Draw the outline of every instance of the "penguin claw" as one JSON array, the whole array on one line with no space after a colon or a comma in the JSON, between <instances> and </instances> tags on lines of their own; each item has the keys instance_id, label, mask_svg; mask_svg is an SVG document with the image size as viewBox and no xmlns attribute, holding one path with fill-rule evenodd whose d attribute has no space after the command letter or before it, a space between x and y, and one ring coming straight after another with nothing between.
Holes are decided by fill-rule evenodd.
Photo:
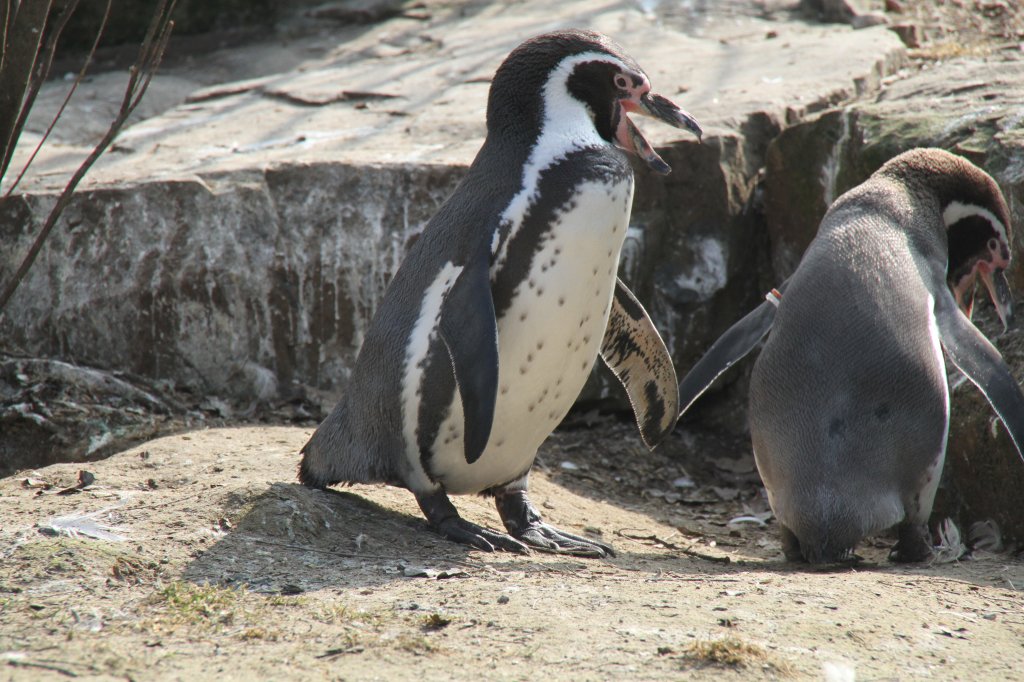
<instances>
[{"instance_id":1,"label":"penguin claw","mask_svg":"<svg viewBox=\"0 0 1024 682\"><path fill-rule=\"evenodd\" d=\"M602 558L616 556L613 548L597 541L565 532L547 524L542 523L529 527L514 536L539 551L593 558Z\"/></svg>"},{"instance_id":2,"label":"penguin claw","mask_svg":"<svg viewBox=\"0 0 1024 682\"><path fill-rule=\"evenodd\" d=\"M468 521L459 517L452 517L435 524L435 528L442 537L453 541L472 546L483 551L492 552L497 550L523 554L529 554L530 550L528 546L506 534L496 532Z\"/></svg>"},{"instance_id":3,"label":"penguin claw","mask_svg":"<svg viewBox=\"0 0 1024 682\"><path fill-rule=\"evenodd\" d=\"M614 550L609 546L595 540L575 535L561 530L544 522L540 515L530 502L524 489L498 491L495 495L495 501L500 517L511 536L542 552L564 554L592 558L602 558L615 556Z\"/></svg>"},{"instance_id":4,"label":"penguin claw","mask_svg":"<svg viewBox=\"0 0 1024 682\"><path fill-rule=\"evenodd\" d=\"M424 493L414 493L418 503L432 527L444 538L474 547L483 551L492 552L497 550L525 554L529 553L529 547L508 535L491 530L468 521L460 517L457 511L443 490Z\"/></svg>"}]
</instances>

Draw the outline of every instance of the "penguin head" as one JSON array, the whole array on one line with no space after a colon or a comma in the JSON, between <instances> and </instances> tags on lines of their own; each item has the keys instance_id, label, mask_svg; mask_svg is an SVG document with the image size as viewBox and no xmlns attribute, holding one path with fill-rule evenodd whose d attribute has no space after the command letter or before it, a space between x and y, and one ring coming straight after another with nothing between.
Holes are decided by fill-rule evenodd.
<instances>
[{"instance_id":1,"label":"penguin head","mask_svg":"<svg viewBox=\"0 0 1024 682\"><path fill-rule=\"evenodd\" d=\"M965 203L954 201L944 206L943 219L946 226L949 251L947 281L962 309L970 317L973 308L974 292L978 277L982 280L994 304L1005 329L1009 326L1012 315L1012 302L1005 274L1011 260L1008 211L998 188L994 188L999 201L984 205Z\"/></svg>"},{"instance_id":2,"label":"penguin head","mask_svg":"<svg viewBox=\"0 0 1024 682\"><path fill-rule=\"evenodd\" d=\"M938 201L948 247L947 282L959 305L968 316L972 313L976 283L979 277L988 291L1005 329L1012 319L1012 302L1005 272L1011 261L1010 213L1004 197L995 180L987 173L965 159L940 149L915 149L894 158L882 168L897 172L909 184L923 183Z\"/></svg>"},{"instance_id":3,"label":"penguin head","mask_svg":"<svg viewBox=\"0 0 1024 682\"><path fill-rule=\"evenodd\" d=\"M566 30L546 34L527 40L510 53L496 72L490 88L487 118L488 136L524 138L527 144L533 144L545 130L557 128L567 144L583 144L597 136L606 143L636 154L656 172L667 173L669 169L629 118L628 113L637 113L656 118L673 126L690 130L699 138L702 130L695 119L666 98L651 92L650 81L640 66L609 38L598 33L580 30Z\"/></svg>"}]
</instances>

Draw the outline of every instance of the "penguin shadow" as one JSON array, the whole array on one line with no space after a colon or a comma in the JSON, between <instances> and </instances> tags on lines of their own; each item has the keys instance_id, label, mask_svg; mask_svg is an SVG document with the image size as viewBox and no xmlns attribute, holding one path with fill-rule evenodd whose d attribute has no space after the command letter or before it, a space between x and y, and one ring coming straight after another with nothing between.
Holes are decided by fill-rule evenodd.
<instances>
[{"instance_id":1,"label":"penguin shadow","mask_svg":"<svg viewBox=\"0 0 1024 682\"><path fill-rule=\"evenodd\" d=\"M350 589L373 588L408 579L469 577L481 570L502 572L507 570L584 576L606 563L631 572L683 574L688 576L730 574L737 569L736 565L708 564L694 558L610 534L605 539L614 545L616 556L600 559L535 550L525 555L501 552L492 554L441 538L418 514L406 490L381 486L370 490L381 502L368 498L364 488L354 492L334 489L316 490L297 483L275 482L255 494L240 495L225 505L216 541L196 555L181 574L183 579L194 583L241 587L264 594L292 594L321 589ZM479 519L488 526L496 527L490 519Z\"/></svg>"},{"instance_id":2,"label":"penguin shadow","mask_svg":"<svg viewBox=\"0 0 1024 682\"><path fill-rule=\"evenodd\" d=\"M217 541L195 556L182 573L189 582L244 586L256 592L293 594L314 589L374 587L413 577L443 577L460 572L459 566L466 566L471 549L445 540L428 530L427 522L409 514L388 508L356 493L336 490L315 490L296 483L272 483L259 494L238 501L237 510L226 509Z\"/></svg>"}]
</instances>

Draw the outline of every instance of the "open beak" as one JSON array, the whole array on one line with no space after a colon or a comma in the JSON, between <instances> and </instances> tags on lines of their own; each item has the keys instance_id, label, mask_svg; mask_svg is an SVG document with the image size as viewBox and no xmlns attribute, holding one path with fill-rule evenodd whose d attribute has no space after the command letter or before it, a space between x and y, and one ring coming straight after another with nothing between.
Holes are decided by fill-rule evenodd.
<instances>
[{"instance_id":1,"label":"open beak","mask_svg":"<svg viewBox=\"0 0 1024 682\"><path fill-rule=\"evenodd\" d=\"M622 99L620 105L622 109L615 138L618 146L637 155L655 172L661 174L668 174L671 169L656 152L629 118L628 113L635 112L660 120L674 127L689 130L700 140L702 135L702 130L695 118L665 97L647 92Z\"/></svg>"},{"instance_id":2,"label":"open beak","mask_svg":"<svg viewBox=\"0 0 1024 682\"><path fill-rule=\"evenodd\" d=\"M1008 283L1003 269L992 270L982 269L980 275L989 293L1005 331L1013 321L1012 300Z\"/></svg>"}]
</instances>

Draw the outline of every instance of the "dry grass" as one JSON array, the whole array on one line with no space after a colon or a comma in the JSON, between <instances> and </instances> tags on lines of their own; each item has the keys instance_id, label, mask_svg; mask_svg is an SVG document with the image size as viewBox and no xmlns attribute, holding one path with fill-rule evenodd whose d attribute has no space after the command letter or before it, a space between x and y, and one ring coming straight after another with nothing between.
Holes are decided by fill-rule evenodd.
<instances>
[{"instance_id":1,"label":"dry grass","mask_svg":"<svg viewBox=\"0 0 1024 682\"><path fill-rule=\"evenodd\" d=\"M962 57L982 57L990 55L993 51L992 45L983 43L975 44L965 44L955 41L949 41L925 45L920 48L909 50L908 54L911 58L932 61L942 61Z\"/></svg>"},{"instance_id":2,"label":"dry grass","mask_svg":"<svg viewBox=\"0 0 1024 682\"><path fill-rule=\"evenodd\" d=\"M440 630L448 626L452 621L452 619L439 613L433 613L422 617L421 622L423 631L435 631Z\"/></svg>"},{"instance_id":3,"label":"dry grass","mask_svg":"<svg viewBox=\"0 0 1024 682\"><path fill-rule=\"evenodd\" d=\"M719 639L698 641L686 648L682 656L687 663L698 666L706 666L710 665L737 668L766 669L787 677L795 672L789 663L777 659L765 649L757 645L746 642L734 637L726 637Z\"/></svg>"},{"instance_id":4,"label":"dry grass","mask_svg":"<svg viewBox=\"0 0 1024 682\"><path fill-rule=\"evenodd\" d=\"M190 624L219 623L226 624L233 622L235 615L235 607L238 600L238 590L209 584L197 585L182 581L175 581L158 590L153 597L153 602L165 608L172 621Z\"/></svg>"}]
</instances>

